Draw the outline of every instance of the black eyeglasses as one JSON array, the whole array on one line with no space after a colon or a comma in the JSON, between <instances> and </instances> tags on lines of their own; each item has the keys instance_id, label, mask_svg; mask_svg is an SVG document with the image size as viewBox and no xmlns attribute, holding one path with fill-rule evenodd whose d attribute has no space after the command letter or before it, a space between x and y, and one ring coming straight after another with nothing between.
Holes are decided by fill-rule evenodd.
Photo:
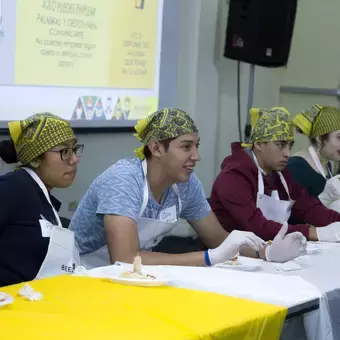
<instances>
[{"instance_id":1,"label":"black eyeglasses","mask_svg":"<svg viewBox=\"0 0 340 340\"><path fill-rule=\"evenodd\" d=\"M80 157L82 155L84 147L84 145L80 144L72 148L64 148L60 150L49 150L49 152L56 152L60 153L60 156L62 161L66 161L70 160L74 153L77 157Z\"/></svg>"}]
</instances>

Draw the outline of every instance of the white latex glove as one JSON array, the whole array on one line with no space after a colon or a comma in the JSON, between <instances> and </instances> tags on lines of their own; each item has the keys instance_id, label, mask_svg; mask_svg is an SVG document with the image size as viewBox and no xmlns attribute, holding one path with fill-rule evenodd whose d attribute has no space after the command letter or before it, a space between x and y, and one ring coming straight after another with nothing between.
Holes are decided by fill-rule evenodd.
<instances>
[{"instance_id":1,"label":"white latex glove","mask_svg":"<svg viewBox=\"0 0 340 340\"><path fill-rule=\"evenodd\" d=\"M323 227L317 227L316 230L318 238L319 241L326 242L340 242L340 222L335 222Z\"/></svg>"},{"instance_id":2,"label":"white latex glove","mask_svg":"<svg viewBox=\"0 0 340 340\"><path fill-rule=\"evenodd\" d=\"M244 231L234 230L228 236L219 247L213 249L209 249L208 252L211 264L215 265L219 263L222 263L231 259L238 253L241 246L247 245L257 251L264 247L265 243L264 241L253 233Z\"/></svg>"},{"instance_id":3,"label":"white latex glove","mask_svg":"<svg viewBox=\"0 0 340 340\"><path fill-rule=\"evenodd\" d=\"M340 175L337 175L333 177L326 181L326 183L325 187L323 191L318 197L321 202L327 207L333 202L338 199L340 198Z\"/></svg>"},{"instance_id":4,"label":"white latex glove","mask_svg":"<svg viewBox=\"0 0 340 340\"><path fill-rule=\"evenodd\" d=\"M286 262L294 259L302 255L306 254L307 243L306 239L301 232L294 232L286 235L288 228L288 224L286 221L278 233L275 237L271 245L266 248L265 253L267 261L274 262Z\"/></svg>"}]
</instances>

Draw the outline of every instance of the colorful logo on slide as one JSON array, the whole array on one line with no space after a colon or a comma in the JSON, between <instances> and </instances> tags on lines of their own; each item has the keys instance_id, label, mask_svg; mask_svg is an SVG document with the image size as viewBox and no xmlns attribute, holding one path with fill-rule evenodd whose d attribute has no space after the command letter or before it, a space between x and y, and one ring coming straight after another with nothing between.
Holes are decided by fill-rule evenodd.
<instances>
[{"instance_id":1,"label":"colorful logo on slide","mask_svg":"<svg viewBox=\"0 0 340 340\"><path fill-rule=\"evenodd\" d=\"M95 108L95 112L92 118L92 120L104 120L106 119L104 109L102 103L102 99L99 97L96 104Z\"/></svg>"},{"instance_id":2,"label":"colorful logo on slide","mask_svg":"<svg viewBox=\"0 0 340 340\"><path fill-rule=\"evenodd\" d=\"M96 96L81 96L83 97L79 97L72 116L72 120L89 120L104 119L105 121L105 116L104 109L103 107L101 98Z\"/></svg>"},{"instance_id":3,"label":"colorful logo on slide","mask_svg":"<svg viewBox=\"0 0 340 340\"><path fill-rule=\"evenodd\" d=\"M112 120L123 120L124 118L122 109L121 100L122 99L118 98L114 107L112 115Z\"/></svg>"},{"instance_id":4,"label":"colorful logo on slide","mask_svg":"<svg viewBox=\"0 0 340 340\"><path fill-rule=\"evenodd\" d=\"M96 100L97 102L97 97L95 96L85 96L81 97L83 98L85 109L86 118L87 120L91 120L93 117L95 106Z\"/></svg>"},{"instance_id":5,"label":"colorful logo on slide","mask_svg":"<svg viewBox=\"0 0 340 340\"><path fill-rule=\"evenodd\" d=\"M86 120L85 112L83 103L80 97L78 100L71 119L74 120Z\"/></svg>"},{"instance_id":6,"label":"colorful logo on slide","mask_svg":"<svg viewBox=\"0 0 340 340\"><path fill-rule=\"evenodd\" d=\"M104 110L106 119L109 120L113 119L112 118L113 111L112 106L112 99L111 97L107 97L105 103L105 108Z\"/></svg>"}]
</instances>

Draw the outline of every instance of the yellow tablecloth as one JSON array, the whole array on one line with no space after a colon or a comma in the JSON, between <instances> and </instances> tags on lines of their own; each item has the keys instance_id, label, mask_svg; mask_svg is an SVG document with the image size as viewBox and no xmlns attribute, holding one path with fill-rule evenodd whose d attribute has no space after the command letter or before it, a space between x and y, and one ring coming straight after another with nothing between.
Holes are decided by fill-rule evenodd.
<instances>
[{"instance_id":1,"label":"yellow tablecloth","mask_svg":"<svg viewBox=\"0 0 340 340\"><path fill-rule=\"evenodd\" d=\"M23 284L0 288L0 291L8 293L15 297L14 304L0 308L0 338L6 340L49 339L67 340L148 339L167 339L171 340L186 339L274 340L279 338L286 313L286 308L229 297L217 294L170 287L135 287L116 284L103 279L68 276L61 276L28 283L36 290L44 295L43 300L31 302L17 295L18 290L23 287Z\"/></svg>"}]
</instances>

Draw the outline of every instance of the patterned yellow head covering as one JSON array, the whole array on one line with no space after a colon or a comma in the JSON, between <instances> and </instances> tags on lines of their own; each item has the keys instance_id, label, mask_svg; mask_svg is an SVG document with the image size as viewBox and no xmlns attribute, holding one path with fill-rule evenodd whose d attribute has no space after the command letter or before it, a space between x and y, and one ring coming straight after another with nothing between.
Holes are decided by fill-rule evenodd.
<instances>
[{"instance_id":1,"label":"patterned yellow head covering","mask_svg":"<svg viewBox=\"0 0 340 340\"><path fill-rule=\"evenodd\" d=\"M252 144L242 144L243 147L251 147L254 142L284 141L289 141L294 140L294 136L293 125L289 118L289 113L286 108L280 107L274 107L270 109L265 109L253 108L250 110L251 122L252 129L251 140Z\"/></svg>"},{"instance_id":2,"label":"patterned yellow head covering","mask_svg":"<svg viewBox=\"0 0 340 340\"><path fill-rule=\"evenodd\" d=\"M340 130L340 111L338 108L329 106L313 105L312 107L299 114L293 119L293 123L302 131L302 133L310 137L315 137L319 136L339 130Z\"/></svg>"},{"instance_id":3,"label":"patterned yellow head covering","mask_svg":"<svg viewBox=\"0 0 340 340\"><path fill-rule=\"evenodd\" d=\"M138 158L143 159L144 157L144 148L151 140L160 141L168 139L176 138L183 135L199 131L189 114L179 109L173 108L165 108L153 113L146 118L138 121L135 127L136 133L135 135L139 141L144 144L142 146L134 150Z\"/></svg>"},{"instance_id":4,"label":"patterned yellow head covering","mask_svg":"<svg viewBox=\"0 0 340 340\"><path fill-rule=\"evenodd\" d=\"M50 113L39 113L33 115L22 121L14 121L8 123L11 138L13 141L16 151L18 160L23 164L28 164L42 154L52 148L64 142L75 138L74 133L68 121L61 118Z\"/></svg>"}]
</instances>

